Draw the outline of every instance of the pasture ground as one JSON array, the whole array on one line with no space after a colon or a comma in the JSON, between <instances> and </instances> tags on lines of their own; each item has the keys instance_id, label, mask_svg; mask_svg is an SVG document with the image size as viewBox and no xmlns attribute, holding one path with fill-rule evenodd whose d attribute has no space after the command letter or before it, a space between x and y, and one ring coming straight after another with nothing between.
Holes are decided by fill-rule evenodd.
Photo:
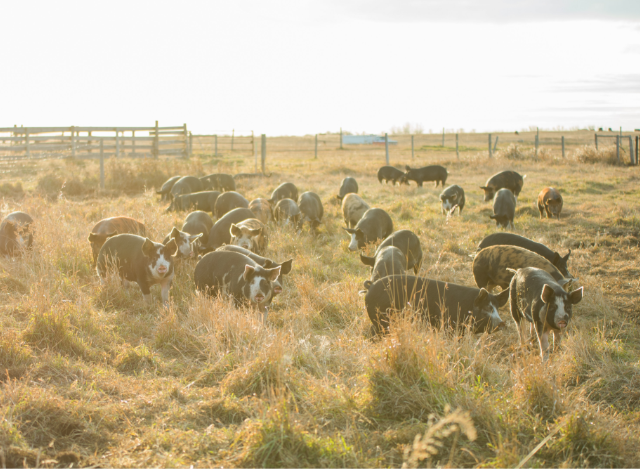
<instances>
[{"instance_id":1,"label":"pasture ground","mask_svg":"<svg viewBox=\"0 0 640 469\"><path fill-rule=\"evenodd\" d=\"M268 165L273 177L242 179L238 188L248 199L268 195L280 182L293 181L300 189L317 191L325 204L325 218L318 237L273 227L268 256L276 260L295 259L283 293L275 301L265 328L254 312L235 308L223 299L202 298L194 293L192 275L195 261L178 265L169 308L161 308L158 287L151 289L157 304L146 306L137 286L124 291L115 278L100 287L91 259L87 236L94 223L107 216L128 215L143 221L157 241L181 222L186 213L167 213L152 190L169 175L253 171L252 157L199 155L188 161L111 160L106 163L107 190L97 191L96 161L47 160L31 166L14 165L1 181L2 215L23 209L35 218L35 246L22 259L0 259L0 460L1 466L167 466L372 467L401 466L419 434L428 433L427 445L416 445L410 464L417 464L421 451L430 466L515 466L535 449L527 466L640 466L640 344L638 299L638 266L640 173L638 169L547 158L541 161L488 158L479 153L457 161L451 152L420 152L413 164L406 149L394 153L393 165L445 163L450 173L447 183L462 185L468 198L461 217L440 215L439 189L380 185L374 175L384 159L356 148L323 153L319 160L293 153L270 154ZM572 249L569 268L585 289L585 298L577 307L562 346L543 367L535 348L521 349L507 306L499 312L509 327L499 334L457 337L422 326L411 317L398 318L389 337L376 342L367 339L369 323L359 291L369 271L349 249L335 193L343 176L356 176L363 199L390 212L396 229L411 229L420 236L425 258L420 275L472 286L471 257L481 239L497 229L489 219L492 204L482 202L480 188L492 173L512 168L527 176L518 203L515 232L544 243L563 254ZM538 192L547 185L562 191L565 207L560 221L540 220L535 203Z\"/></svg>"}]
</instances>

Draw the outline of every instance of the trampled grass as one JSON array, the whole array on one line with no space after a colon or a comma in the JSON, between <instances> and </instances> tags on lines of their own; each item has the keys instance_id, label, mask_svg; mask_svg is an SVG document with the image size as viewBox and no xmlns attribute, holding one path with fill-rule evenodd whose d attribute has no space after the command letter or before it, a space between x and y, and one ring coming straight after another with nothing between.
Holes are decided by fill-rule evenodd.
<instances>
[{"instance_id":1,"label":"trampled grass","mask_svg":"<svg viewBox=\"0 0 640 469\"><path fill-rule=\"evenodd\" d=\"M0 260L0 463L9 466L112 466L357 467L416 466L514 466L529 456L527 466L640 466L640 392L638 313L638 248L640 232L638 169L566 159L488 158L477 155L456 160L455 152L419 153L414 161L405 147L394 150L392 165L444 164L449 170L448 183L464 187L467 201L461 217L440 215L439 189L379 185L375 173L385 160L354 149L323 153L319 159L293 153L270 153L267 165L272 177L239 179L237 189L249 198L268 195L280 182L293 181L301 191L314 190L324 201L325 218L317 237L273 226L267 256L278 261L294 258L293 268L272 307L265 327L256 312L235 306L223 298L207 298L194 293L192 260L178 263L169 308L161 307L158 287L151 289L156 304L146 305L137 286L124 290L114 277L101 286L92 267L88 232L104 216L127 215L143 221L156 241L181 223L186 213L166 213L154 191L170 173L252 172L253 158L203 155L187 160L109 160L106 165L106 189L98 189L96 162L47 161L7 179L0 213L23 209L35 218L35 247L21 258ZM509 327L498 334L454 336L451 332L432 330L409 315L395 318L389 336L377 341L369 340L369 323L359 291L370 272L348 248L339 205L335 199L341 178L356 176L363 199L390 212L396 229L410 229L419 235L425 257L420 275L472 286L471 257L480 239L496 230L479 188L492 173L510 168L527 175L517 206L516 232L544 243L563 254L572 248L569 269L586 289L561 347L544 366L534 346L521 348L507 307L499 312ZM560 221L540 220L534 205L539 191L549 184L564 193L564 207Z\"/></svg>"}]
</instances>

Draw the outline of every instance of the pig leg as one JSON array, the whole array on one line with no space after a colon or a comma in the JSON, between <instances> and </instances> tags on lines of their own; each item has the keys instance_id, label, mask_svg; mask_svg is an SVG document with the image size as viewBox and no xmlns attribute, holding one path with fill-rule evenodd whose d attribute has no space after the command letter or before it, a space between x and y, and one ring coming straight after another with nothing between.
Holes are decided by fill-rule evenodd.
<instances>
[{"instance_id":1,"label":"pig leg","mask_svg":"<svg viewBox=\"0 0 640 469\"><path fill-rule=\"evenodd\" d=\"M548 360L549 352L548 353L549 345L549 332L540 322L539 324L536 320L535 325L536 333L538 340L540 348L540 354L544 363Z\"/></svg>"},{"instance_id":2,"label":"pig leg","mask_svg":"<svg viewBox=\"0 0 640 469\"><path fill-rule=\"evenodd\" d=\"M138 281L138 284L142 292L145 302L150 303L153 301L152 296L150 292L150 287L146 282L142 282Z\"/></svg>"},{"instance_id":3,"label":"pig leg","mask_svg":"<svg viewBox=\"0 0 640 469\"><path fill-rule=\"evenodd\" d=\"M562 339L562 331L555 331L554 329L553 333L554 339L554 352L559 349Z\"/></svg>"},{"instance_id":4,"label":"pig leg","mask_svg":"<svg viewBox=\"0 0 640 469\"><path fill-rule=\"evenodd\" d=\"M172 282L172 278L168 279L163 280L165 281L160 282L161 288L161 296L162 300L165 305L168 303L169 299L169 290L171 286Z\"/></svg>"},{"instance_id":5,"label":"pig leg","mask_svg":"<svg viewBox=\"0 0 640 469\"><path fill-rule=\"evenodd\" d=\"M544 217L544 213L545 209L539 204L538 205L538 209L540 213L540 219L543 219Z\"/></svg>"}]
</instances>

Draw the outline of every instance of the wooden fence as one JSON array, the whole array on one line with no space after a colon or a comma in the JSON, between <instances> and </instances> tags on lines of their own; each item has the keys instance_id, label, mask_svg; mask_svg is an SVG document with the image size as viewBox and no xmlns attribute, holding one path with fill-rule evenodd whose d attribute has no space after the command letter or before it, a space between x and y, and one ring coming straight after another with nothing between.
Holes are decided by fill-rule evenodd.
<instances>
[{"instance_id":1,"label":"wooden fence","mask_svg":"<svg viewBox=\"0 0 640 469\"><path fill-rule=\"evenodd\" d=\"M102 145L103 155L122 157L158 157L162 155L176 155L191 157L191 140L186 124L181 126L159 127L157 120L154 127L17 127L0 128L0 158L9 159L62 157L87 158L99 157L100 145Z\"/></svg>"}]
</instances>

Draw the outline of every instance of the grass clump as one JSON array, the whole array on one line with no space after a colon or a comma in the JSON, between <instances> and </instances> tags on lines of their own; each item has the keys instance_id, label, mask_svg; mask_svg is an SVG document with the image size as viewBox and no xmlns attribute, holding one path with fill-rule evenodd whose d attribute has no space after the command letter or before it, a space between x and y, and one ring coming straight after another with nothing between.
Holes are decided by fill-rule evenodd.
<instances>
[{"instance_id":1,"label":"grass clump","mask_svg":"<svg viewBox=\"0 0 640 469\"><path fill-rule=\"evenodd\" d=\"M21 182L17 182L13 184L6 182L0 185L0 197L15 198L19 198L24 196L24 190Z\"/></svg>"},{"instance_id":2,"label":"grass clump","mask_svg":"<svg viewBox=\"0 0 640 469\"><path fill-rule=\"evenodd\" d=\"M142 344L134 348L128 347L117 356L114 362L115 368L120 372L125 373L136 374L145 371L157 371L159 365L158 360L149 349L146 345Z\"/></svg>"},{"instance_id":3,"label":"grass clump","mask_svg":"<svg viewBox=\"0 0 640 469\"><path fill-rule=\"evenodd\" d=\"M40 349L48 348L64 354L82 357L87 355L87 350L85 345L81 339L76 336L70 323L69 318L70 312L63 307L57 306L43 311L41 309L33 314L29 324L23 335L24 340L28 343Z\"/></svg>"},{"instance_id":4,"label":"grass clump","mask_svg":"<svg viewBox=\"0 0 640 469\"><path fill-rule=\"evenodd\" d=\"M157 328L153 346L171 355L177 355L198 358L204 358L205 356L203 343L202 345L197 337L184 328L178 321L177 316L172 312L164 318Z\"/></svg>"},{"instance_id":5,"label":"grass clump","mask_svg":"<svg viewBox=\"0 0 640 469\"><path fill-rule=\"evenodd\" d=\"M0 338L0 382L7 379L22 377L33 360L33 354L31 348L20 338L19 334L14 331L5 331Z\"/></svg>"},{"instance_id":6,"label":"grass clump","mask_svg":"<svg viewBox=\"0 0 640 469\"><path fill-rule=\"evenodd\" d=\"M585 145L578 148L572 153L571 158L578 162L591 164L600 163L616 166L621 166L625 164L622 162L623 152L620 150L620 162L618 159L615 146L607 146L603 148L596 149L594 145Z\"/></svg>"}]
</instances>

